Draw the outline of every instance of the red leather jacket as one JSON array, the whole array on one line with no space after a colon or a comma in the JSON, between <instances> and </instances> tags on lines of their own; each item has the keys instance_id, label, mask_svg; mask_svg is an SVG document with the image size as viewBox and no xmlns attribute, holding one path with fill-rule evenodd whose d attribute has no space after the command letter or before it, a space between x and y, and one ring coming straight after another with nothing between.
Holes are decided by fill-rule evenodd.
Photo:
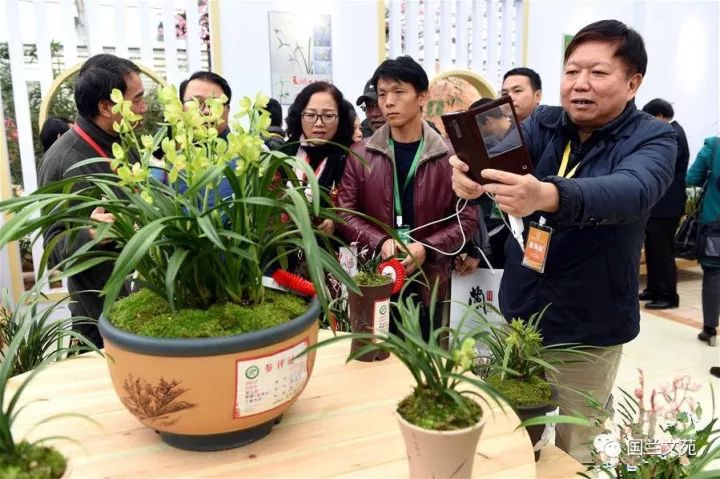
<instances>
[{"instance_id":1,"label":"red leather jacket","mask_svg":"<svg viewBox=\"0 0 720 479\"><path fill-rule=\"evenodd\" d=\"M348 158L339 190L337 206L356 211L373 217L392 228L394 215L393 192L393 169L394 155L388 143L390 129L387 123L364 142L353 145L353 151L366 160L366 165L352 155ZM451 167L448 161L453 152L440 135L423 122L424 149L414 180L414 218L417 226L427 224L453 214L458 200L451 187ZM463 231L467 241L474 235L478 227L475 207L467 205L460 214L460 226L456 217L411 233L412 237L445 252L455 252L463 243ZM357 241L361 247L368 247L373 251L378 251L389 236L376 225L356 215L341 213L347 224L336 225L336 231L348 243ZM422 267L432 286L438 277L439 281L438 299L449 297L449 282L453 256L448 256L426 248L426 260ZM430 296L430 289L423 291L423 301L427 306Z\"/></svg>"}]
</instances>

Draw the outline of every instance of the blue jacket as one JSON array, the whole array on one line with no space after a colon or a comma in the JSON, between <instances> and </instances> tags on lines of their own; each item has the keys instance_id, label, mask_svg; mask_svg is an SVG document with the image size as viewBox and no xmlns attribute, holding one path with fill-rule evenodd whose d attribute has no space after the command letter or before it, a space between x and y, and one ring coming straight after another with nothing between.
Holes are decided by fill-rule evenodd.
<instances>
[{"instance_id":1,"label":"blue jacket","mask_svg":"<svg viewBox=\"0 0 720 479\"><path fill-rule=\"evenodd\" d=\"M639 332L638 276L640 252L644 237L644 229L651 209L668 187L673 179L677 145L674 131L670 126L637 110L633 102L629 102L623 113L609 124L597 130L581 145L576 129L560 107L539 107L522 125L523 136L534 163L534 176L557 185L561 207L555 214L544 214L548 225L554 228L543 275L521 265L522 253L516 242L510 239L506 245L506 264L500 291L500 306L506 318L526 318L551 304L540 323L546 345L571 342L599 346L618 345L632 340ZM556 177L565 145L571 140L573 144L573 156L582 158L574 178ZM525 219L526 233L529 221L538 221L540 212Z\"/></svg>"}]
</instances>

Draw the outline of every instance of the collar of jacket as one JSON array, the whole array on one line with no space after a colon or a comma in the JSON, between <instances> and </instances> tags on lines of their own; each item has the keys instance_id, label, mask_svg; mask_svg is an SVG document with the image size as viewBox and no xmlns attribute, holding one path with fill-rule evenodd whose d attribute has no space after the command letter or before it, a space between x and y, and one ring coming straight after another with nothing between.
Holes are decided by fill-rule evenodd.
<instances>
[{"instance_id":1,"label":"collar of jacket","mask_svg":"<svg viewBox=\"0 0 720 479\"><path fill-rule=\"evenodd\" d=\"M541 125L548 128L554 129L569 136L577 133L577 128L572 122L566 112L560 107L544 107L540 106L538 112L539 116L538 120ZM626 105L622 113L608 124L600 128L593 130L592 136L596 138L603 137L617 133L622 127L625 122L637 109L634 100L630 100Z\"/></svg>"},{"instance_id":2,"label":"collar of jacket","mask_svg":"<svg viewBox=\"0 0 720 479\"><path fill-rule=\"evenodd\" d=\"M423 119L424 150L421 157L420 163L439 157L446 155L449 151L448 147L441 136L429 126L427 122ZM366 147L367 150L374 151L379 153L394 161L394 153L389 146L390 130L390 125L387 123L380 128L367 140Z\"/></svg>"},{"instance_id":3,"label":"collar of jacket","mask_svg":"<svg viewBox=\"0 0 720 479\"><path fill-rule=\"evenodd\" d=\"M94 123L78 115L76 122L80 128L86 132L98 145L105 153L111 157L113 156L112 149L112 144L120 141L120 139L118 135L111 134L101 128Z\"/></svg>"}]
</instances>

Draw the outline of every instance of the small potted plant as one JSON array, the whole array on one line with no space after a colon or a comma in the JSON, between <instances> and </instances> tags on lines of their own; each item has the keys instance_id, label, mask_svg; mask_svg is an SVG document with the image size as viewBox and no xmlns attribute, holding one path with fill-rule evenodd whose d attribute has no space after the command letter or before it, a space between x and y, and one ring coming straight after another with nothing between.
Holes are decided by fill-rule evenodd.
<instances>
[{"instance_id":1,"label":"small potted plant","mask_svg":"<svg viewBox=\"0 0 720 479\"><path fill-rule=\"evenodd\" d=\"M444 327L433 331L427 341L423 339L420 324L420 306L414 296L404 297L391 305L396 309L398 320L398 335L384 332L370 333L349 333L325 340L310 348L310 351L336 341L348 339L361 339L367 341L362 347L350 353L348 361L369 353L383 352L396 356L408 369L415 381L413 392L401 400L397 407L396 416L404 438L409 462L409 478L437 478L442 477L467 478L471 476L478 441L485 423L482 407L478 401L487 402L494 399L499 406L498 393L490 386L467 372L472 369L475 352L475 340L471 334L458 334L450 328ZM442 347L441 342L450 333L449 346L447 350ZM435 305L435 290L430 304Z\"/></svg>"},{"instance_id":2,"label":"small potted plant","mask_svg":"<svg viewBox=\"0 0 720 479\"><path fill-rule=\"evenodd\" d=\"M643 371L639 370L639 386L632 394L620 388L622 400L617 406L621 423L617 424L614 417L595 421L600 434L593 441L591 452L593 462L582 476L587 478L600 477L619 479L669 479L682 478L707 479L720 477L720 469L712 463L720 458L720 429L713 405L710 421L703 421L703 410L691 395L701 387L691 382L688 375L676 377L669 385L647 391ZM601 405L596 403L598 410L602 409Z\"/></svg>"},{"instance_id":3,"label":"small potted plant","mask_svg":"<svg viewBox=\"0 0 720 479\"><path fill-rule=\"evenodd\" d=\"M380 255L371 255L366 248L357 254L357 273L352 277L359 290L359 294L349 290L347 304L351 331L357 333L389 333L390 313L390 299L392 294L398 292L404 283L404 268L395 260L383 262ZM355 358L361 361L368 361L383 360L389 357L389 351L371 351ZM353 352L363 347L368 341L356 337L351 344L351 351Z\"/></svg>"},{"instance_id":4,"label":"small potted plant","mask_svg":"<svg viewBox=\"0 0 720 479\"><path fill-rule=\"evenodd\" d=\"M1 347L12 343L20 335L19 343L12 360L13 366L9 375L14 376L35 369L46 361L58 359L63 352L81 353L95 349L86 347L88 341L79 333L71 329L72 325L81 323L88 324L92 323L92 319L79 317L58 319L54 317L69 298L69 295L46 307L41 306L43 302L49 303L47 296L36 286L29 291L24 292L14 305L7 290L0 291L0 357L3 362L11 360L8 356L10 352ZM29 323L29 327L24 329L25 323ZM39 284L45 284L44 278Z\"/></svg>"},{"instance_id":5,"label":"small potted plant","mask_svg":"<svg viewBox=\"0 0 720 479\"><path fill-rule=\"evenodd\" d=\"M25 389L39 372L50 362L57 360L71 350L78 351L78 347L65 347L52 340L53 349L44 351L32 364L34 368L14 388L13 392L8 391L8 381L17 371L22 371L28 363L28 357L36 357L28 352L28 335L32 335L35 328L34 320L46 318L57 309L61 302L56 303L46 308L41 308L39 304L43 298L36 286L33 290L23 293L15 307L10 306L7 301L0 310L0 314L6 315L2 318L5 325L14 325L13 334L5 337L10 339L0 364L0 477L5 478L30 479L56 479L68 476L67 470L68 466L66 458L55 448L44 444L47 439L17 441L13 433L13 424L23 409L19 400ZM100 352L91 342L76 332L71 332L73 337L88 351ZM52 332L56 339L66 339L72 335ZM62 414L54 417L76 416L72 414Z\"/></svg>"},{"instance_id":6,"label":"small potted plant","mask_svg":"<svg viewBox=\"0 0 720 479\"><path fill-rule=\"evenodd\" d=\"M265 436L303 390L313 370L314 354L293 362L298 353L317 341L318 316L329 300L324 279L329 273L352 290L356 287L339 264L325 234L314 227L314 218L340 220L330 209L321 206L321 192L314 171L302 160L263 148L271 116L263 108L268 98L242 99L226 140L218 135L227 97L207 99L207 115L196 100L182 104L174 87L162 87L158 92L166 123L153 136L136 134L135 127L141 119L118 89L112 92L113 110L123 118L114 125L120 140L113 145L111 165L115 173L72 177L46 186L31 195L0 202L0 212L15 214L0 230L0 245L60 222L67 227L50 244L66 239L70 245L80 231L95 227L96 237L58 265L67 277L107 261L115 266L104 288L104 314L99 321L114 387L125 407L146 425L158 431L164 441L176 447L198 450L214 450L240 446ZM317 296L312 300L266 288L268 273L287 266L287 257L302 249L311 283L302 289ZM115 217L113 223L92 222L89 212L100 206ZM131 274L140 291L116 302ZM153 158L161 150L162 161ZM102 158L86 161L110 161Z\"/></svg>"},{"instance_id":7,"label":"small potted plant","mask_svg":"<svg viewBox=\"0 0 720 479\"><path fill-rule=\"evenodd\" d=\"M558 353L576 355L580 358L593 357L590 353L584 352L579 345L562 344L545 346L538 325L547 306L543 311L534 314L526 321L516 319L504 324L488 324L478 337L490 352L490 357L485 359L480 375L491 385L500 392L524 423L533 418L538 418L526 427L535 450L535 460L539 459L541 445L540 440L547 424L562 422L567 422L588 425L587 421L569 416L555 416L551 419L542 417L557 408L557 387L547 381L546 375L547 371L557 371L556 366L560 361L557 357Z\"/></svg>"}]
</instances>

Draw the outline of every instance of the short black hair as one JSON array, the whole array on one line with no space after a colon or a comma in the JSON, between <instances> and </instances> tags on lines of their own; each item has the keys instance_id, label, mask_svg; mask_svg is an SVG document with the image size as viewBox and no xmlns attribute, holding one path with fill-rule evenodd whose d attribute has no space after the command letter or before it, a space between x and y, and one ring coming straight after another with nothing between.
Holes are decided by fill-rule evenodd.
<instances>
[{"instance_id":1,"label":"short black hair","mask_svg":"<svg viewBox=\"0 0 720 479\"><path fill-rule=\"evenodd\" d=\"M301 115L308 103L312 95L319 92L328 92L334 99L338 108L338 129L335 135L331 140L345 146L350 146L353 142L352 138L354 130L354 121L351 121L350 114L352 107L349 102L345 102L342 92L335 86L325 81L319 81L310 84L303 88L297 96L288 111L288 115L286 119L288 140L289 143L294 142L299 140L303 132Z\"/></svg>"},{"instance_id":2,"label":"short black hair","mask_svg":"<svg viewBox=\"0 0 720 479\"><path fill-rule=\"evenodd\" d=\"M503 77L503 82L510 76L524 76L529 79L532 90L535 91L542 90L542 86L541 79L540 75L532 69L524 67L518 67L510 70L505 73Z\"/></svg>"},{"instance_id":3,"label":"short black hair","mask_svg":"<svg viewBox=\"0 0 720 479\"><path fill-rule=\"evenodd\" d=\"M61 135L70 129L70 126L73 122L66 118L60 117L50 117L45 120L42 126L40 133L40 140L44 150L47 151L58 138Z\"/></svg>"},{"instance_id":4,"label":"short black hair","mask_svg":"<svg viewBox=\"0 0 720 479\"><path fill-rule=\"evenodd\" d=\"M387 59L380 64L375 71L371 80L377 91L377 84L379 79L389 79L412 84L418 94L428 91L429 85L429 79L424 69L411 56L401 56L396 59Z\"/></svg>"},{"instance_id":5,"label":"short black hair","mask_svg":"<svg viewBox=\"0 0 720 479\"><path fill-rule=\"evenodd\" d=\"M642 111L649 114L653 116L662 116L671 120L674 116L674 110L671 104L667 101L660 98L655 98L646 104L642 109Z\"/></svg>"},{"instance_id":6,"label":"short black hair","mask_svg":"<svg viewBox=\"0 0 720 479\"><path fill-rule=\"evenodd\" d=\"M110 54L99 54L91 57L84 63L79 72L75 81L74 98L79 115L87 120L91 121L97 117L99 113L98 103L104 100L110 101L112 89L118 89L124 94L126 90L126 77L132 73L140 74L140 68L129 60Z\"/></svg>"},{"instance_id":7,"label":"short black hair","mask_svg":"<svg viewBox=\"0 0 720 479\"><path fill-rule=\"evenodd\" d=\"M278 127L282 127L282 108L280 103L274 98L270 98L265 109L270 113L271 122L271 126Z\"/></svg>"},{"instance_id":8,"label":"short black hair","mask_svg":"<svg viewBox=\"0 0 720 479\"><path fill-rule=\"evenodd\" d=\"M228 99L227 105L229 104L232 98L232 91L227 81L221 76L213 72L207 71L198 71L194 73L187 79L181 82L179 88L179 96L181 101L184 101L184 95L188 85L193 80L199 80L215 84L221 88L224 94Z\"/></svg>"},{"instance_id":9,"label":"short black hair","mask_svg":"<svg viewBox=\"0 0 720 479\"><path fill-rule=\"evenodd\" d=\"M573 38L565 50L564 60L566 64L572 52L581 44L591 41L609 42L617 45L614 57L620 58L626 64L628 77L638 73L644 76L647 68L647 54L642 36L636 31L618 20L602 20L588 25L581 29Z\"/></svg>"}]
</instances>

